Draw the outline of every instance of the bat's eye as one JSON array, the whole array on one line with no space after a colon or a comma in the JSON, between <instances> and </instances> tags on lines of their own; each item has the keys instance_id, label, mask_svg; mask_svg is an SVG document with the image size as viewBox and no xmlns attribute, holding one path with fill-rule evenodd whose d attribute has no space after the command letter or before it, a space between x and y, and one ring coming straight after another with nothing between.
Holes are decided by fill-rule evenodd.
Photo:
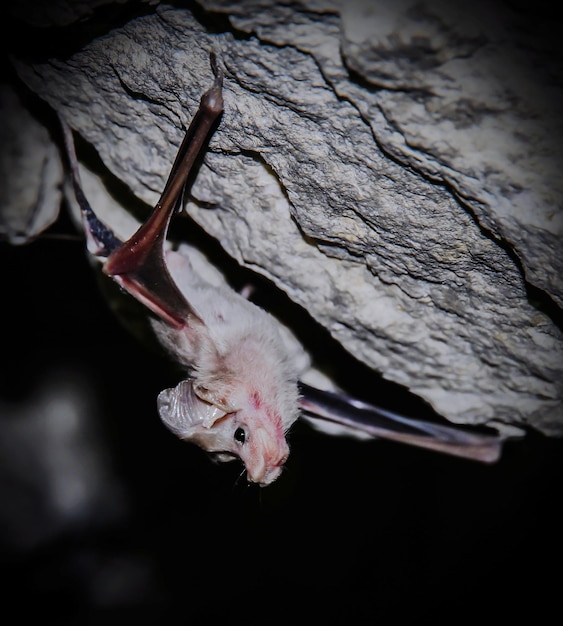
<instances>
[{"instance_id":1,"label":"bat's eye","mask_svg":"<svg viewBox=\"0 0 563 626\"><path fill-rule=\"evenodd\" d=\"M235 430L234 435L234 440L241 444L244 444L246 440L246 432L243 427L239 427Z\"/></svg>"}]
</instances>

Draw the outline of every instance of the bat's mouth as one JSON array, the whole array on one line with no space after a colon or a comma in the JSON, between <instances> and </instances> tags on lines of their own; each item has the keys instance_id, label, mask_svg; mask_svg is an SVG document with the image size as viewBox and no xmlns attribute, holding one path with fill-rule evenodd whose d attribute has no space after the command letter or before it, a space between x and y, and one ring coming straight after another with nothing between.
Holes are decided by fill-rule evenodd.
<instances>
[{"instance_id":1,"label":"bat's mouth","mask_svg":"<svg viewBox=\"0 0 563 626\"><path fill-rule=\"evenodd\" d=\"M222 463L236 461L241 461L240 457L228 451L219 451L215 452L210 452L208 453L211 460L218 463Z\"/></svg>"},{"instance_id":2,"label":"bat's mouth","mask_svg":"<svg viewBox=\"0 0 563 626\"><path fill-rule=\"evenodd\" d=\"M263 487L270 485L280 476L284 469L285 457L279 464L269 465L265 465L263 464L254 470L247 467L247 473L248 481Z\"/></svg>"},{"instance_id":3,"label":"bat's mouth","mask_svg":"<svg viewBox=\"0 0 563 626\"><path fill-rule=\"evenodd\" d=\"M253 471L246 468L247 478L248 482L257 485L261 487L265 487L273 483L280 475L283 471L284 467L283 463L279 465L275 465L264 468L263 466L256 471ZM228 451L217 451L215 452L208 452L209 457L213 462L220 463L236 461L244 462L239 456Z\"/></svg>"}]
</instances>

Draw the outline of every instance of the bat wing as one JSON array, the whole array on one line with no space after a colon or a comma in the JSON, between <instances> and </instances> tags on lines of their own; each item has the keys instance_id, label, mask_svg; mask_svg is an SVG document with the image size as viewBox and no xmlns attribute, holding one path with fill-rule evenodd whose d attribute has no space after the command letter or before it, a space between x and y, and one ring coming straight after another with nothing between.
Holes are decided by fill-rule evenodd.
<instances>
[{"instance_id":1,"label":"bat wing","mask_svg":"<svg viewBox=\"0 0 563 626\"><path fill-rule=\"evenodd\" d=\"M300 382L300 405L303 412L309 418L339 425L354 432L395 441L485 463L495 463L500 457L505 437L471 432L458 427L437 424L403 416L363 402L339 393L320 390Z\"/></svg>"},{"instance_id":2,"label":"bat wing","mask_svg":"<svg viewBox=\"0 0 563 626\"><path fill-rule=\"evenodd\" d=\"M164 256L164 246L171 217L181 206L186 185L195 160L204 146L214 124L223 111L222 87L223 75L217 68L213 53L210 60L216 77L211 88L203 94L198 110L191 123L179 150L163 192L151 215L127 241L122 242L97 217L91 208L81 188L76 156L70 128L61 120L76 198L80 206L87 236L89 250L104 262L103 271L144 305L170 325L178 329L184 327L188 320L203 323L177 287L167 268Z\"/></svg>"},{"instance_id":3,"label":"bat wing","mask_svg":"<svg viewBox=\"0 0 563 626\"><path fill-rule=\"evenodd\" d=\"M196 158L204 146L213 126L223 111L222 88L222 74L217 70L214 54L211 59L215 80L211 88L202 96L200 104L179 150L163 192L151 215L130 239L123 242L97 218L82 191L71 130L61 118L61 122L76 196L82 212L89 250L103 262L103 271L171 327L179 329L203 328L205 324L183 295L172 278L166 265L164 245L171 218L181 206L185 189ZM300 407L304 415L312 419L340 425L354 432L404 443L488 463L496 461L500 455L504 438L497 436L480 434L453 427L408 418L333 392L321 391L300 382ZM196 428L200 421L207 424L217 420L216 408L196 405L191 401L186 404L186 412L182 413L182 434L188 428ZM168 394L161 397L161 405L167 410L172 403ZM176 432L175 425L167 424ZM207 399L199 397L200 404Z\"/></svg>"}]
</instances>

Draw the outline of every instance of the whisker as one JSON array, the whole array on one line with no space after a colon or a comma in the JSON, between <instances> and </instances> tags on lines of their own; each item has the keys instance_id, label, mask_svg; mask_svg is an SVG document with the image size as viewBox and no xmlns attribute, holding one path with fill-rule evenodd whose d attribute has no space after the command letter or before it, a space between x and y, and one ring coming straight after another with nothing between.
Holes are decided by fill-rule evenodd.
<instances>
[{"instance_id":1,"label":"whisker","mask_svg":"<svg viewBox=\"0 0 563 626\"><path fill-rule=\"evenodd\" d=\"M241 480L246 473L246 467L245 469L244 465L242 470L235 480L233 484L231 492L232 492L237 488L240 483ZM247 487L249 483L247 481Z\"/></svg>"}]
</instances>

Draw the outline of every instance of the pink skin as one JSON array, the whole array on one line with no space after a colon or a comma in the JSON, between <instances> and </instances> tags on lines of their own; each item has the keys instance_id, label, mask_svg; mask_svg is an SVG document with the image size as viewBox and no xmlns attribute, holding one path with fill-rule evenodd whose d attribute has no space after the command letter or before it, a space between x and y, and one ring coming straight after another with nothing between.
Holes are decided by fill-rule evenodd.
<instances>
[{"instance_id":1,"label":"pink skin","mask_svg":"<svg viewBox=\"0 0 563 626\"><path fill-rule=\"evenodd\" d=\"M258 392L254 391L250 395L248 408L235 413L235 428L243 427L247 437L244 443L240 443L238 451L240 458L244 462L249 480L262 486L270 484L278 478L289 455L289 449L280 417L269 407L262 400ZM248 424L252 424L252 429L245 426Z\"/></svg>"}]
</instances>

